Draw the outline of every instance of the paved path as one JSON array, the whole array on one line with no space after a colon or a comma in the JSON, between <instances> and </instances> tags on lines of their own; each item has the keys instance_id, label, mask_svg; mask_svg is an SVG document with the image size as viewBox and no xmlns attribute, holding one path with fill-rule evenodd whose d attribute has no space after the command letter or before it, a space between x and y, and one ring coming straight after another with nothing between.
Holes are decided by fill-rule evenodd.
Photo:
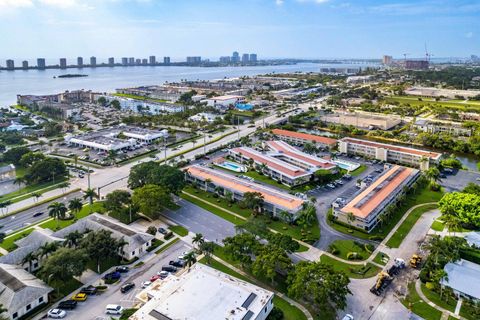
<instances>
[{"instance_id":1,"label":"paved path","mask_svg":"<svg viewBox=\"0 0 480 320\"><path fill-rule=\"evenodd\" d=\"M441 307L432 302L426 297L421 289L421 282L419 278L415 283L415 289L417 293L420 297L423 300L432 307L442 312L442 319L448 319L448 316L452 316L458 318L462 320L467 320L466 318L462 317L455 313Z\"/></svg>"}]
</instances>

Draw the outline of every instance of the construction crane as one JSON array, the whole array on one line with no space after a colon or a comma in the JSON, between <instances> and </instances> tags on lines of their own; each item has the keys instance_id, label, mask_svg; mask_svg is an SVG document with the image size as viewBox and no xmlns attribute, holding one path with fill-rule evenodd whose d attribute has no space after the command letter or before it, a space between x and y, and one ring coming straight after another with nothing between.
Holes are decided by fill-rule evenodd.
<instances>
[{"instance_id":1,"label":"construction crane","mask_svg":"<svg viewBox=\"0 0 480 320\"><path fill-rule=\"evenodd\" d=\"M429 62L430 62L430 60L433 55L434 54L429 53L427 49L427 44L425 41L425 53L426 61Z\"/></svg>"},{"instance_id":2,"label":"construction crane","mask_svg":"<svg viewBox=\"0 0 480 320\"><path fill-rule=\"evenodd\" d=\"M403 53L405 63L407 59L407 55L411 55L408 53Z\"/></svg>"}]
</instances>

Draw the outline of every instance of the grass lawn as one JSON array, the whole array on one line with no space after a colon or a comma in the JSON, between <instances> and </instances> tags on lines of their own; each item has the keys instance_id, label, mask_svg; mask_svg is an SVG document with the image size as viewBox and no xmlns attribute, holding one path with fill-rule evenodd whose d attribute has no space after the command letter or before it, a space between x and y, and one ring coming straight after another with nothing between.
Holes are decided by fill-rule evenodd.
<instances>
[{"instance_id":1,"label":"grass lawn","mask_svg":"<svg viewBox=\"0 0 480 320\"><path fill-rule=\"evenodd\" d=\"M149 252L153 251L164 243L164 242L160 240L155 238L155 239L152 240L152 245L146 250Z\"/></svg>"},{"instance_id":2,"label":"grass lawn","mask_svg":"<svg viewBox=\"0 0 480 320\"><path fill-rule=\"evenodd\" d=\"M271 185L275 187L283 189L284 190L291 191L293 190L289 187L272 179L269 177L261 174L253 170L252 170L242 174L244 175L252 178L256 181L266 184Z\"/></svg>"},{"instance_id":3,"label":"grass lawn","mask_svg":"<svg viewBox=\"0 0 480 320\"><path fill-rule=\"evenodd\" d=\"M57 189L57 185L61 183L67 179L61 181L41 183L40 184L30 185L10 193L0 196L0 201L5 201L9 200L13 203L21 201L27 199L32 196L27 194L34 192L41 194L52 190ZM40 189L44 189L40 191Z\"/></svg>"},{"instance_id":4,"label":"grass lawn","mask_svg":"<svg viewBox=\"0 0 480 320\"><path fill-rule=\"evenodd\" d=\"M87 216L90 214L95 212L100 213L104 213L103 202L95 202L91 205L84 205L82 209L74 216L77 220ZM51 230L57 230L62 229L76 222L75 218L68 220L59 220L57 229L57 220L51 220L40 224L39 227L43 228L47 228Z\"/></svg>"},{"instance_id":5,"label":"grass lawn","mask_svg":"<svg viewBox=\"0 0 480 320\"><path fill-rule=\"evenodd\" d=\"M129 94L115 93L114 96L129 98L139 100L145 100L157 102L164 103L171 103L169 100L152 98L148 97L141 96L137 95Z\"/></svg>"},{"instance_id":6,"label":"grass lawn","mask_svg":"<svg viewBox=\"0 0 480 320\"><path fill-rule=\"evenodd\" d=\"M432 229L436 231L439 231L440 232L444 230L444 226L443 222L439 221L440 220L436 220L432 223L431 228Z\"/></svg>"},{"instance_id":7,"label":"grass lawn","mask_svg":"<svg viewBox=\"0 0 480 320\"><path fill-rule=\"evenodd\" d=\"M120 256L116 256L116 257L103 258L99 260L100 269L100 273L104 272L113 266L116 266L121 264L121 260ZM95 272L98 270L97 265L95 260L89 260L87 264L87 268Z\"/></svg>"},{"instance_id":8,"label":"grass lawn","mask_svg":"<svg viewBox=\"0 0 480 320\"><path fill-rule=\"evenodd\" d=\"M368 252L362 243L359 247L357 244L355 244L353 240L335 240L331 245L335 246L335 247L338 251L335 255L343 259L348 260L347 256L349 252L355 252L361 255L361 259L356 259L356 261L363 260L367 259L370 255L371 253Z\"/></svg>"},{"instance_id":9,"label":"grass lawn","mask_svg":"<svg viewBox=\"0 0 480 320\"><path fill-rule=\"evenodd\" d=\"M299 244L299 249L294 252L304 252L308 251L309 248L301 244Z\"/></svg>"},{"instance_id":10,"label":"grass lawn","mask_svg":"<svg viewBox=\"0 0 480 320\"><path fill-rule=\"evenodd\" d=\"M154 252L157 254L159 254L163 252L180 240L179 238L176 238L174 239L170 242L156 251Z\"/></svg>"},{"instance_id":11,"label":"grass lawn","mask_svg":"<svg viewBox=\"0 0 480 320\"><path fill-rule=\"evenodd\" d=\"M183 237L187 235L188 235L188 230L182 226L169 226L168 229L180 236Z\"/></svg>"},{"instance_id":12,"label":"grass lawn","mask_svg":"<svg viewBox=\"0 0 480 320\"><path fill-rule=\"evenodd\" d=\"M436 305L452 312L454 312L456 307L457 301L453 299L449 298L448 302L443 299L441 299L440 294L434 291L427 288L425 284L421 283L421 289L424 295L432 302L436 304ZM444 295L443 298L445 297Z\"/></svg>"},{"instance_id":13,"label":"grass lawn","mask_svg":"<svg viewBox=\"0 0 480 320\"><path fill-rule=\"evenodd\" d=\"M273 300L275 306L282 310L284 315L284 320L298 320L307 319L304 313L299 309L288 302L282 298L275 296ZM227 266L215 260L211 259L210 264L207 264L206 258L202 258L199 262L237 278L247 282L252 282L248 278L227 267Z\"/></svg>"},{"instance_id":14,"label":"grass lawn","mask_svg":"<svg viewBox=\"0 0 480 320\"><path fill-rule=\"evenodd\" d=\"M438 320L442 317L442 312L432 307L421 299L417 293L415 289L415 282L410 282L408 288L408 293L405 299L402 299L402 304L409 309L413 311L412 312L426 320Z\"/></svg>"},{"instance_id":15,"label":"grass lawn","mask_svg":"<svg viewBox=\"0 0 480 320\"><path fill-rule=\"evenodd\" d=\"M460 316L470 320L478 320L478 318L474 316L475 312L475 310L473 310L471 306L467 305L464 300L464 302L462 304L460 311ZM478 315L478 312L477 313Z\"/></svg>"},{"instance_id":16,"label":"grass lawn","mask_svg":"<svg viewBox=\"0 0 480 320\"><path fill-rule=\"evenodd\" d=\"M448 320L458 320L458 318L451 316L450 317L449 315Z\"/></svg>"},{"instance_id":17,"label":"grass lawn","mask_svg":"<svg viewBox=\"0 0 480 320\"><path fill-rule=\"evenodd\" d=\"M379 252L375 257L373 260L375 262L382 265L386 265L386 264L390 258L389 257L389 256L382 252Z\"/></svg>"},{"instance_id":18,"label":"grass lawn","mask_svg":"<svg viewBox=\"0 0 480 320\"><path fill-rule=\"evenodd\" d=\"M362 265L353 265L347 264L325 255L323 255L319 258L321 262L332 266L335 271L341 271L345 272L348 277L361 279L364 278L369 278L375 276L381 269L369 263L366 265L367 271L363 275L361 274L364 270L365 267Z\"/></svg>"},{"instance_id":19,"label":"grass lawn","mask_svg":"<svg viewBox=\"0 0 480 320\"><path fill-rule=\"evenodd\" d=\"M439 206L436 204L430 204L432 205L427 205L414 209L403 222L391 238L387 241L386 245L393 248L398 248L401 244L403 240L408 234L412 228L418 220L422 215L422 214L426 212L437 208Z\"/></svg>"},{"instance_id":20,"label":"grass lawn","mask_svg":"<svg viewBox=\"0 0 480 320\"><path fill-rule=\"evenodd\" d=\"M465 103L458 100L442 101L435 101L435 99L422 97L410 96L393 96L391 97L387 97L384 99L388 102L394 102L407 103L413 106L429 106L427 105L436 106L441 106L454 109L461 110L465 110L467 106L469 108L480 109L480 105L478 102L472 101ZM422 101L418 100L421 97Z\"/></svg>"},{"instance_id":21,"label":"grass lawn","mask_svg":"<svg viewBox=\"0 0 480 320\"><path fill-rule=\"evenodd\" d=\"M367 166L363 164L362 165L353 171L351 172L350 173L351 176L357 176L364 172L367 168Z\"/></svg>"},{"instance_id":22,"label":"grass lawn","mask_svg":"<svg viewBox=\"0 0 480 320\"><path fill-rule=\"evenodd\" d=\"M2 241L4 242L1 242L0 246L8 251L12 251L16 249L18 247L13 243L16 241L27 236L28 235L34 230L32 226L31 228L27 229L22 232L15 235L7 238Z\"/></svg>"},{"instance_id":23,"label":"grass lawn","mask_svg":"<svg viewBox=\"0 0 480 320\"><path fill-rule=\"evenodd\" d=\"M55 289L52 293L54 297L54 301L62 298L68 295L82 286L83 284L77 280L73 278L69 279L71 280L65 281L57 281L54 279L51 280L49 284L51 287Z\"/></svg>"}]
</instances>

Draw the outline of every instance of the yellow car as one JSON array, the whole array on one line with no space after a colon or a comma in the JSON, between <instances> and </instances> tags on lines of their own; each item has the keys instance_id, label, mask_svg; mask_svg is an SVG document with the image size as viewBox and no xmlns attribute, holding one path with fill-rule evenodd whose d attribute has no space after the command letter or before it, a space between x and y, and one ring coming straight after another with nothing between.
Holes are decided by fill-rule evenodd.
<instances>
[{"instance_id":1,"label":"yellow car","mask_svg":"<svg viewBox=\"0 0 480 320\"><path fill-rule=\"evenodd\" d=\"M87 298L87 294L83 293L79 293L75 295L72 298L72 300L79 301L85 301Z\"/></svg>"}]
</instances>

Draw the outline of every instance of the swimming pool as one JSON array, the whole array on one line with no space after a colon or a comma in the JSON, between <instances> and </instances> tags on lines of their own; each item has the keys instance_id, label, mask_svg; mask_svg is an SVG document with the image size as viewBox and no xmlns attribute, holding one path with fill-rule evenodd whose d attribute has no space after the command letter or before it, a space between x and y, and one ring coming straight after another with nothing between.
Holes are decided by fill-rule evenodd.
<instances>
[{"instance_id":1,"label":"swimming pool","mask_svg":"<svg viewBox=\"0 0 480 320\"><path fill-rule=\"evenodd\" d=\"M244 111L249 111L253 109L253 105L249 104L244 104L238 103L234 106L238 109Z\"/></svg>"},{"instance_id":2,"label":"swimming pool","mask_svg":"<svg viewBox=\"0 0 480 320\"><path fill-rule=\"evenodd\" d=\"M245 166L233 162L227 161L225 161L223 162L215 164L226 169L237 172L247 172L247 170Z\"/></svg>"},{"instance_id":3,"label":"swimming pool","mask_svg":"<svg viewBox=\"0 0 480 320\"><path fill-rule=\"evenodd\" d=\"M355 170L360 167L360 164L358 163L348 161L339 159L335 159L333 162L339 167L346 170L350 172Z\"/></svg>"}]
</instances>

